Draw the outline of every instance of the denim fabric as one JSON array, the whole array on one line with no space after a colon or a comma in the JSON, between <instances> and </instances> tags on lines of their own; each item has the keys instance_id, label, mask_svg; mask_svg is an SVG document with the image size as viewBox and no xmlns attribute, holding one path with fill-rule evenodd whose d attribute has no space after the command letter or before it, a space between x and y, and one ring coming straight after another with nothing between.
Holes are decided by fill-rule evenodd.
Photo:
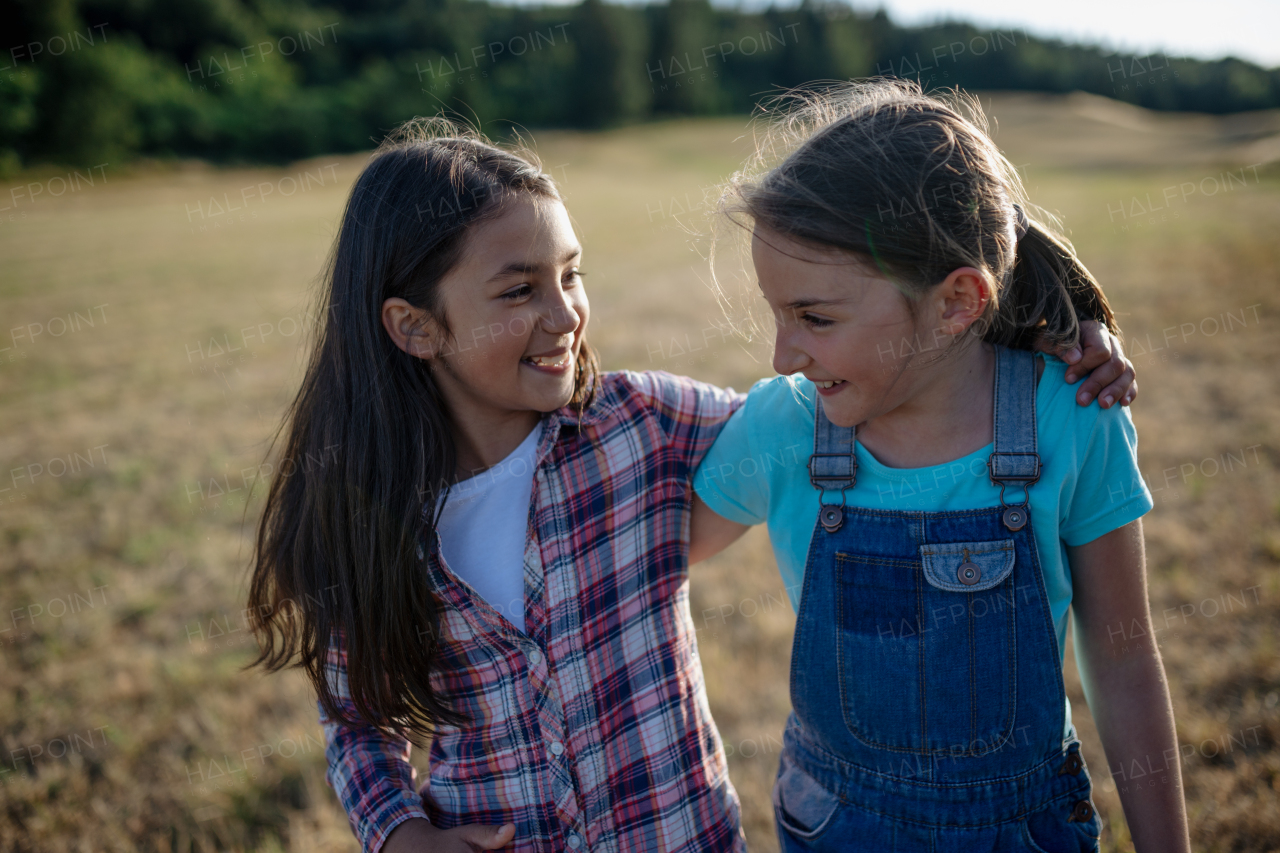
<instances>
[{"instance_id":1,"label":"denim fabric","mask_svg":"<svg viewBox=\"0 0 1280 853\"><path fill-rule=\"evenodd\" d=\"M1082 758L1078 774L1061 772L1073 755L1079 756L1079 741L1072 737L1057 756L1016 777L968 785L928 785L902 776L868 773L825 752L806 737L793 714L785 732L783 756L774 793L774 809L781 849L786 853L916 853L921 850L930 853L1097 853L1100 822L1095 813L1086 821L1072 819L1078 803L1090 799L1090 781Z\"/></svg>"},{"instance_id":2,"label":"denim fabric","mask_svg":"<svg viewBox=\"0 0 1280 853\"><path fill-rule=\"evenodd\" d=\"M1056 638L1030 523L1006 525L1005 506L954 512L884 511L845 506L839 528L833 532L816 522L810 545L792 655L791 692L794 711L788 724L773 802L784 850L862 851L1095 851L1100 824L1090 805L1090 783L1072 729L1064 740L1064 691ZM1034 363L1029 354L998 349L993 470L1003 477L1027 476L1035 468ZM830 468L851 446L853 431L815 427L815 457L830 460L813 468L825 504L835 504ZM1021 482L1005 498L1011 506L1026 502Z\"/></svg>"}]
</instances>

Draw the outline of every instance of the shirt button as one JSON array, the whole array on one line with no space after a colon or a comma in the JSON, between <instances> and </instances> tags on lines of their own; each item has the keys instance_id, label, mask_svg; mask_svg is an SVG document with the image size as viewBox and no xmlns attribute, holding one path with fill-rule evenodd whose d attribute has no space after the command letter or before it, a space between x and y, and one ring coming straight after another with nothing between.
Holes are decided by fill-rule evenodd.
<instances>
[{"instance_id":1,"label":"shirt button","mask_svg":"<svg viewBox=\"0 0 1280 853\"><path fill-rule=\"evenodd\" d=\"M556 756L563 754L564 750L563 744L559 741L553 741L550 745L550 752Z\"/></svg>"},{"instance_id":2,"label":"shirt button","mask_svg":"<svg viewBox=\"0 0 1280 853\"><path fill-rule=\"evenodd\" d=\"M528 660L535 666L541 663L542 659L542 653L536 649L534 649L528 653Z\"/></svg>"},{"instance_id":3,"label":"shirt button","mask_svg":"<svg viewBox=\"0 0 1280 853\"><path fill-rule=\"evenodd\" d=\"M567 838L567 845L572 849L579 849L583 844L581 837L576 834L570 834Z\"/></svg>"}]
</instances>

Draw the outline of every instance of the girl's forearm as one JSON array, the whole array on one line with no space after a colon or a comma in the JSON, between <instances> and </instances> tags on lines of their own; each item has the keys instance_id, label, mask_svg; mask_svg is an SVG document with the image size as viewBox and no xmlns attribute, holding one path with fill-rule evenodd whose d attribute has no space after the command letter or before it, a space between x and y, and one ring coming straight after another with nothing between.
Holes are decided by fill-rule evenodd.
<instances>
[{"instance_id":1,"label":"girl's forearm","mask_svg":"<svg viewBox=\"0 0 1280 853\"><path fill-rule=\"evenodd\" d=\"M1117 787L1137 853L1189 853L1190 847L1176 733L1167 683L1158 650L1154 646L1136 651L1126 650L1121 657L1114 656L1114 646L1107 650L1087 649L1081 659L1084 688L1106 753L1108 768Z\"/></svg>"}]
</instances>

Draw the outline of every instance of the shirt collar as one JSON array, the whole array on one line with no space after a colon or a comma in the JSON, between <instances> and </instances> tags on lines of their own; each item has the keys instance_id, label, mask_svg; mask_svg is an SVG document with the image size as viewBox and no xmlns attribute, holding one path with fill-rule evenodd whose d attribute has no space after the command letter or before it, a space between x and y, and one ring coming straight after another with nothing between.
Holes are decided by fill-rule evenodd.
<instances>
[{"instance_id":1,"label":"shirt collar","mask_svg":"<svg viewBox=\"0 0 1280 853\"><path fill-rule=\"evenodd\" d=\"M562 427L576 433L604 422L614 415L621 404L602 382L597 385L597 393L590 407L586 411L579 413L574 407L566 406L544 415L544 429L536 454L536 464L541 465L559 439Z\"/></svg>"}]
</instances>

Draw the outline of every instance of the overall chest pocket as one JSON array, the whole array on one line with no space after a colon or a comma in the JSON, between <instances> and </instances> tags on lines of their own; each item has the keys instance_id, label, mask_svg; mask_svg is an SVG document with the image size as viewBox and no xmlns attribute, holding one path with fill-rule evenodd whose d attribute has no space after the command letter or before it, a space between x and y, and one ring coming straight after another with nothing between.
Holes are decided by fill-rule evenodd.
<instances>
[{"instance_id":1,"label":"overall chest pocket","mask_svg":"<svg viewBox=\"0 0 1280 853\"><path fill-rule=\"evenodd\" d=\"M1014 540L921 545L918 560L836 553L839 684L843 716L851 733L867 744L896 751L954 757L977 756L1005 746L1013 730L1016 682Z\"/></svg>"}]
</instances>

